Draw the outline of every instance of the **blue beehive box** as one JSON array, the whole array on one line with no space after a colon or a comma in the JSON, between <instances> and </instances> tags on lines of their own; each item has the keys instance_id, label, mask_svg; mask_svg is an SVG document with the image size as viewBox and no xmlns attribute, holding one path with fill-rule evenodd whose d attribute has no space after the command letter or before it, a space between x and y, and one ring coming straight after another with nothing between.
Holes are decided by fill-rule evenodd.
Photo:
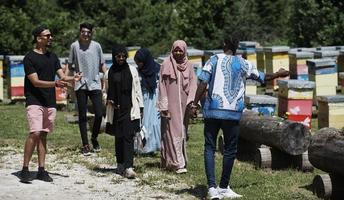
<instances>
[{"instance_id":1,"label":"blue beehive box","mask_svg":"<svg viewBox=\"0 0 344 200\"><path fill-rule=\"evenodd\" d=\"M328 58L325 58L321 59L310 59L306 61L307 65L309 68L309 74L316 75L325 74L329 74L336 73L337 71L336 63L334 59Z\"/></svg>"},{"instance_id":2,"label":"blue beehive box","mask_svg":"<svg viewBox=\"0 0 344 200\"><path fill-rule=\"evenodd\" d=\"M275 115L276 110L276 106L278 102L277 98L275 97L270 96L266 95L246 95L245 98L245 102L247 109L249 109L258 113L261 115L266 116L271 116Z\"/></svg>"}]
</instances>

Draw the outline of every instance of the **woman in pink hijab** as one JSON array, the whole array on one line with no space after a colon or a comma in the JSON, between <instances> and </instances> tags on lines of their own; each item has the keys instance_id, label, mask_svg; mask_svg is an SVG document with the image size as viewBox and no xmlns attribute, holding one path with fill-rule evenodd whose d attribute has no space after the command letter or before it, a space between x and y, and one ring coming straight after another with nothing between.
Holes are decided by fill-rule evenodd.
<instances>
[{"instance_id":1,"label":"woman in pink hijab","mask_svg":"<svg viewBox=\"0 0 344 200\"><path fill-rule=\"evenodd\" d=\"M170 56L165 59L162 64L160 74L158 108L161 114L161 137L162 141L161 152L161 166L166 169L173 170L177 173L186 173L187 156L186 155L186 142L188 118L186 115L187 106L191 106L194 98L197 86L197 81L192 64L188 61L187 52L187 44L182 40L178 40L173 43Z\"/></svg>"}]
</instances>

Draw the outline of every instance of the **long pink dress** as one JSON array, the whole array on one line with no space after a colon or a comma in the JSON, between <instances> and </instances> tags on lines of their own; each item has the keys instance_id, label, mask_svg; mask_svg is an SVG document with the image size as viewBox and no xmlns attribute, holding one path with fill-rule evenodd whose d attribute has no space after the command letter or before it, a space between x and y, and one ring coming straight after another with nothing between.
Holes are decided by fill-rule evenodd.
<instances>
[{"instance_id":1,"label":"long pink dress","mask_svg":"<svg viewBox=\"0 0 344 200\"><path fill-rule=\"evenodd\" d=\"M161 117L161 137L162 141L161 148L161 167L171 170L175 170L185 168L187 163L186 146L186 134L188 121L188 117L185 117L186 106L193 101L197 87L197 80L192 66L188 61L186 64L186 69L182 72L175 68L174 71L174 76L169 75L164 73L166 67L173 67L171 64L172 55L163 62L160 73L159 88L159 94L158 107L160 111L168 111L170 114L170 118L165 117Z\"/></svg>"}]
</instances>

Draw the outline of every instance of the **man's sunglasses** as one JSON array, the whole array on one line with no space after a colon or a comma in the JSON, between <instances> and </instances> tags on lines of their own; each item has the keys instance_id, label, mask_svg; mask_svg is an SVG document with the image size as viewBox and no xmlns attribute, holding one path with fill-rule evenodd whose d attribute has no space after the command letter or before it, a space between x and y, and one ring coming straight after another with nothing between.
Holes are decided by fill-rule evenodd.
<instances>
[{"instance_id":1,"label":"man's sunglasses","mask_svg":"<svg viewBox=\"0 0 344 200\"><path fill-rule=\"evenodd\" d=\"M50 38L54 36L51 34L46 34L44 35L40 35L41 37L45 37Z\"/></svg>"}]
</instances>

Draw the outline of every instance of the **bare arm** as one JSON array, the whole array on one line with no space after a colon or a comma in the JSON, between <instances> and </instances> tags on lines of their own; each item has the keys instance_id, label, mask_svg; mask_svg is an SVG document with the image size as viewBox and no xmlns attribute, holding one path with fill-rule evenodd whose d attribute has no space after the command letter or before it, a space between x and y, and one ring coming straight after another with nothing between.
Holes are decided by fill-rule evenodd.
<instances>
[{"instance_id":1,"label":"bare arm","mask_svg":"<svg viewBox=\"0 0 344 200\"><path fill-rule=\"evenodd\" d=\"M33 85L34 87L41 88L51 88L55 87L56 83L55 81L48 81L40 80L38 77L37 73L33 73L29 75L27 75L27 76L30 81Z\"/></svg>"},{"instance_id":2,"label":"bare arm","mask_svg":"<svg viewBox=\"0 0 344 200\"><path fill-rule=\"evenodd\" d=\"M274 73L266 73L265 75L265 79L263 80L268 81L281 77L284 77L289 76L289 71L286 70L282 68L280 68L279 71L278 71Z\"/></svg>"},{"instance_id":3,"label":"bare arm","mask_svg":"<svg viewBox=\"0 0 344 200\"><path fill-rule=\"evenodd\" d=\"M108 69L105 63L103 63L100 67L100 71L101 71L105 74Z\"/></svg>"},{"instance_id":4,"label":"bare arm","mask_svg":"<svg viewBox=\"0 0 344 200\"><path fill-rule=\"evenodd\" d=\"M57 73L61 80L64 81L71 82L75 81L79 81L81 77L80 73L78 73L74 76L68 76L66 75L68 71L67 70L66 68L66 74L64 73L62 69L58 69L60 70L57 70Z\"/></svg>"},{"instance_id":5,"label":"bare arm","mask_svg":"<svg viewBox=\"0 0 344 200\"><path fill-rule=\"evenodd\" d=\"M200 82L198 85L195 96L194 103L195 105L199 102L201 98L204 94L206 90L207 85L208 84L204 82Z\"/></svg>"}]
</instances>

